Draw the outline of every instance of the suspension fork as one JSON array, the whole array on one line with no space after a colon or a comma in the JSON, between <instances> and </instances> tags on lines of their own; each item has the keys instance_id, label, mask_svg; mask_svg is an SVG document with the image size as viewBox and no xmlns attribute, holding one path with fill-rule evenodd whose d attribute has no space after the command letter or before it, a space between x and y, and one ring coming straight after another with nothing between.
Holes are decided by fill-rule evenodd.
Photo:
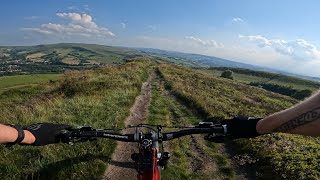
<instances>
[{"instance_id":1,"label":"suspension fork","mask_svg":"<svg viewBox=\"0 0 320 180\"><path fill-rule=\"evenodd\" d=\"M151 147L148 151L149 152L144 152L143 157L140 158L143 158L142 162L149 161L150 161L150 164L148 163L150 167L146 168L148 169L143 169L142 172L138 172L137 179L140 180L159 180L161 179L161 175L160 172L161 168L158 164L158 159L160 155L160 153L158 156L159 147L158 142L153 142L152 146Z\"/></svg>"},{"instance_id":2,"label":"suspension fork","mask_svg":"<svg viewBox=\"0 0 320 180\"><path fill-rule=\"evenodd\" d=\"M142 162L147 162L147 164L149 164L149 167L141 172L138 172L137 179L140 180L160 180L161 178L161 165L158 163L162 155L160 152L159 146L159 142L157 141L152 141L152 143L150 139L149 140L142 140L141 142L141 146L139 147L140 153L141 154L142 153ZM158 131L157 133L161 132L162 127L160 126L158 126ZM150 133L156 133L154 131ZM141 149L140 150L141 147L145 147ZM150 164L148 163L149 160Z\"/></svg>"},{"instance_id":3,"label":"suspension fork","mask_svg":"<svg viewBox=\"0 0 320 180\"><path fill-rule=\"evenodd\" d=\"M159 143L160 142L156 141L154 142L153 143L153 165L154 169L153 176L154 179L152 180L160 180L161 178L161 167L158 163L159 159L160 159L161 155L159 148Z\"/></svg>"}]
</instances>

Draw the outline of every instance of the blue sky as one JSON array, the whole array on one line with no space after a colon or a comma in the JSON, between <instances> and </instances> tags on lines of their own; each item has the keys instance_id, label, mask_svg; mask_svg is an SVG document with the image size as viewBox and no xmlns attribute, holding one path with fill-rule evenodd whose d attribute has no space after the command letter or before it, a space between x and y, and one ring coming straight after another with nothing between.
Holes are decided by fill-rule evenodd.
<instances>
[{"instance_id":1,"label":"blue sky","mask_svg":"<svg viewBox=\"0 0 320 180\"><path fill-rule=\"evenodd\" d=\"M319 38L320 26L319 20L320 16L320 1L314 0L299 1L295 0L284 0L280 1L272 0L259 1L255 0L226 0L222 1L212 0L193 1L189 0L142 0L136 1L128 0L100 1L96 0L86 1L65 1L59 0L53 1L33 0L27 1L7 0L1 2L0 21L1 25L0 32L0 45L32 45L65 42L77 42L102 44L119 46L140 47L147 47L210 55L246 63L265 66L311 76L320 76L320 42Z\"/></svg>"}]
</instances>

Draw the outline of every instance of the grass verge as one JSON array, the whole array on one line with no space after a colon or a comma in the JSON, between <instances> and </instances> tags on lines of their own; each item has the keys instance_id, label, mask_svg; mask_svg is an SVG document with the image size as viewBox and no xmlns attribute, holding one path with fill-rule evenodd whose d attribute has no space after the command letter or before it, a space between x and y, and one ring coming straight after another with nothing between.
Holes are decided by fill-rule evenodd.
<instances>
[{"instance_id":1,"label":"grass verge","mask_svg":"<svg viewBox=\"0 0 320 180\"><path fill-rule=\"evenodd\" d=\"M146 60L131 61L124 65L107 67L94 71L89 70L76 72L78 71L69 72L64 75L63 79L53 85L44 86L40 89L28 88L24 90L13 90L1 95L0 107L3 108L1 115L2 123L15 123L25 125L38 122L46 122L63 123L77 126L80 125L89 125L97 128L120 127L124 125L123 121L129 115L129 110L140 90L142 84L148 77L148 72L153 62ZM105 172L106 164L115 148L115 142L107 140L99 140L92 142L88 142L76 144L72 146L64 144L50 145L42 147L16 146L10 148L0 145L0 175L1 179L98 179Z\"/></svg>"},{"instance_id":2,"label":"grass verge","mask_svg":"<svg viewBox=\"0 0 320 180\"><path fill-rule=\"evenodd\" d=\"M169 65L164 63L159 66L160 73L165 80L168 87L181 99L190 107L196 109L209 119L218 120L227 118L231 118L236 115L240 115L262 117L289 107L298 102L291 98L235 82L231 80L224 79L197 71L177 66ZM248 161L245 159L250 159L249 166L258 168L258 177L269 179L319 179L320 175L319 165L320 153L320 148L319 139L299 136L278 134L271 134L252 139L246 139L234 141L235 146L234 150L238 151L241 161Z\"/></svg>"}]
</instances>

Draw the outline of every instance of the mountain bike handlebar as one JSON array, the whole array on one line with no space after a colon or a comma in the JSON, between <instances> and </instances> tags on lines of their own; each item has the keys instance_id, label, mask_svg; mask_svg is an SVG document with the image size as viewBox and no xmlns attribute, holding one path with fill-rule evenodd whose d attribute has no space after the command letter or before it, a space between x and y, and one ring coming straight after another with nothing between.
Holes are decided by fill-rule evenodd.
<instances>
[{"instance_id":1,"label":"mountain bike handlebar","mask_svg":"<svg viewBox=\"0 0 320 180\"><path fill-rule=\"evenodd\" d=\"M93 140L97 138L104 138L127 142L139 142L144 139L149 139L153 141L166 141L170 140L184 136L195 134L219 134L223 135L227 134L227 126L219 124L214 124L210 122L200 122L198 126L192 127L185 129L173 132L162 133L162 132L154 130L153 132L146 133L138 132L130 134L124 134L104 131L102 130L97 130L90 127L82 127L69 130L65 130L62 134L62 141L67 143L72 142L77 142L82 141ZM140 126L133 126L130 128L138 127L142 127Z\"/></svg>"},{"instance_id":2,"label":"mountain bike handlebar","mask_svg":"<svg viewBox=\"0 0 320 180\"><path fill-rule=\"evenodd\" d=\"M171 140L177 138L179 138L183 136L195 134L209 134L213 133L222 134L226 134L226 127L220 125L220 127L204 128L197 128L182 130L175 132L163 133L163 137L162 140L164 141Z\"/></svg>"}]
</instances>

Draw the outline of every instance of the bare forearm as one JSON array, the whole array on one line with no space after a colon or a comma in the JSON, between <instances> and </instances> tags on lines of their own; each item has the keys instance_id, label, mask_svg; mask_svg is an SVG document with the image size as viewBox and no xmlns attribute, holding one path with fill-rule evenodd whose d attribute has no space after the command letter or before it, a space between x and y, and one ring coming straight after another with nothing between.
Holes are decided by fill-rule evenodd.
<instances>
[{"instance_id":1,"label":"bare forearm","mask_svg":"<svg viewBox=\"0 0 320 180\"><path fill-rule=\"evenodd\" d=\"M257 131L261 134L273 132L282 132L298 134L313 136L320 136L320 91L318 93L304 101L290 108L280 112L271 115L258 122L257 127Z\"/></svg>"},{"instance_id":2,"label":"bare forearm","mask_svg":"<svg viewBox=\"0 0 320 180\"><path fill-rule=\"evenodd\" d=\"M6 143L8 143L16 141L18 134L17 130L11 127L4 125L0 124L0 142L1 144ZM25 137L22 142L24 144L32 144L35 140L35 138L29 131L25 130L24 129Z\"/></svg>"}]
</instances>

